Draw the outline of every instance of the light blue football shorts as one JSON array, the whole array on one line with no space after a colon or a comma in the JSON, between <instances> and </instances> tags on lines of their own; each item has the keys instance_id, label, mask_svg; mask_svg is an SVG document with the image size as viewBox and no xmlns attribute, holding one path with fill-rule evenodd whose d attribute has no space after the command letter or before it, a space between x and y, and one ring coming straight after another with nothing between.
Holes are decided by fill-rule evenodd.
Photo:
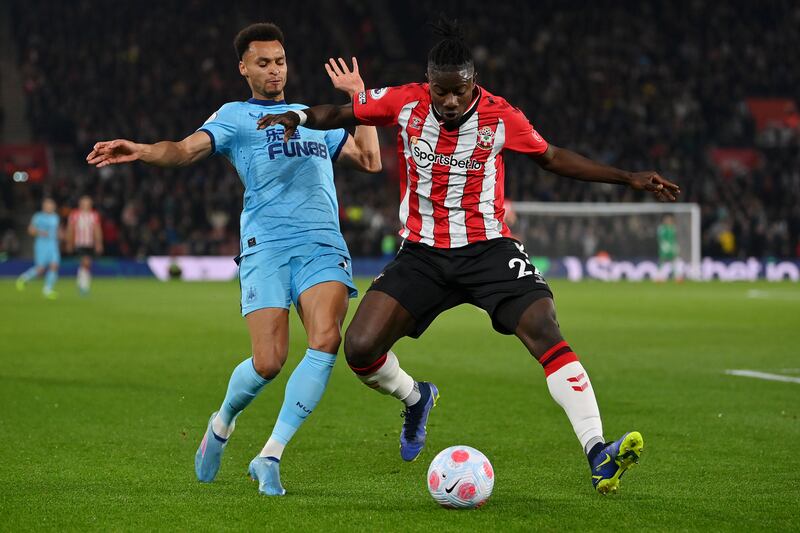
<instances>
[{"instance_id":1,"label":"light blue football shorts","mask_svg":"<svg viewBox=\"0 0 800 533\"><path fill-rule=\"evenodd\" d=\"M60 264L60 251L57 243L41 242L34 242L34 262L36 267L45 267L53 263Z\"/></svg>"},{"instance_id":2,"label":"light blue football shorts","mask_svg":"<svg viewBox=\"0 0 800 533\"><path fill-rule=\"evenodd\" d=\"M280 308L289 309L293 302L296 308L299 298L302 293L313 286L323 282L338 281L348 287L350 299L358 295L352 276L352 267L349 255L336 248L316 243L309 243L281 249L263 249L252 254L241 257L239 268L239 276L241 292L241 312L243 316L261 308Z\"/></svg>"}]
</instances>

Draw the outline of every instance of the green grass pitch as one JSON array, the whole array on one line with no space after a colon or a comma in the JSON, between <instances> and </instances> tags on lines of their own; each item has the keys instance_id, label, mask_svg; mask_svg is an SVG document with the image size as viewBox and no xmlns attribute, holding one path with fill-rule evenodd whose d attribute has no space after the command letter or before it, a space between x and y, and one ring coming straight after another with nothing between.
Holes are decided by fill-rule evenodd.
<instances>
[{"instance_id":1,"label":"green grass pitch","mask_svg":"<svg viewBox=\"0 0 800 533\"><path fill-rule=\"evenodd\" d=\"M441 316L420 340L402 340L395 349L409 374L436 382L443 395L430 420L428 446L418 462L405 464L399 458L400 404L359 384L341 356L324 399L283 455L282 472L286 498L263 498L245 474L248 462L261 449L277 416L286 380L305 349L303 330L293 315L290 357L285 370L240 417L216 482L202 485L194 477L193 456L210 414L221 402L231 370L250 350L245 324L239 316L236 283L165 283L149 280L97 280L90 298L78 298L71 279L60 280L60 300L44 301L37 282L18 294L11 281L0 282L0 530L398 531L621 530L798 530L800 520L800 383L769 381L723 374L727 368L800 376L800 286L793 284L553 283L562 331L592 376L608 439L635 428L644 434L645 450L641 464L624 477L618 495L603 498L592 490L586 462L564 413L549 397L541 368L516 339L495 334L485 313L464 305ZM454 444L469 444L488 454L497 474L494 494L486 506L476 511L450 511L439 508L428 495L424 476L435 452Z\"/></svg>"}]
</instances>

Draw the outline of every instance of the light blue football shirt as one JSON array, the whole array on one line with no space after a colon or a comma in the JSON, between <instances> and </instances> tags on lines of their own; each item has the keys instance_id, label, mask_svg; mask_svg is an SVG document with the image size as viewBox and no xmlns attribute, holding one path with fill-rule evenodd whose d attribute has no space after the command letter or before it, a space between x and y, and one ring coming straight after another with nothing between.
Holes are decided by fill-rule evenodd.
<instances>
[{"instance_id":1,"label":"light blue football shirt","mask_svg":"<svg viewBox=\"0 0 800 533\"><path fill-rule=\"evenodd\" d=\"M291 110L307 109L305 105L250 98L247 102L231 102L224 105L207 120L198 131L205 131L211 138L213 152L222 155L232 163L245 187L243 209L240 220L241 234L241 255L246 256L266 247L280 248L311 242L331 246L349 256L340 229L332 163L336 161L348 135L344 129L321 131L299 127L287 144L283 142L284 129L281 125L258 131L256 121L265 114L278 114Z\"/></svg>"},{"instance_id":2,"label":"light blue football shirt","mask_svg":"<svg viewBox=\"0 0 800 533\"><path fill-rule=\"evenodd\" d=\"M58 239L59 217L56 213L48 213L40 211L34 214L31 220L31 225L38 231L44 231L48 235L44 236L37 235L34 242L38 245L49 245L58 246Z\"/></svg>"}]
</instances>

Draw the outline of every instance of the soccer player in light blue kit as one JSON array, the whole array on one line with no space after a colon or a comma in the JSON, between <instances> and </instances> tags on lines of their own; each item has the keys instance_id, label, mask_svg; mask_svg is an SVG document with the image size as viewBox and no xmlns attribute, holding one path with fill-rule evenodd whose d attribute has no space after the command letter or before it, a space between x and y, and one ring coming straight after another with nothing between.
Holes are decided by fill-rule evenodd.
<instances>
[{"instance_id":1,"label":"soccer player in light blue kit","mask_svg":"<svg viewBox=\"0 0 800 533\"><path fill-rule=\"evenodd\" d=\"M161 166L186 166L215 153L224 156L236 169L245 186L244 207L241 217L240 281L242 314L246 319L252 342L252 355L239 364L232 373L224 401L210 419L194 460L198 480L209 483L216 476L224 449L233 430L237 416L280 371L288 355L288 310L293 302L307 331L308 349L287 383L284 401L272 433L261 453L250 463L249 472L265 495L284 495L278 470L283 449L318 403L327 385L341 340L341 328L350 298L355 296L349 253L340 231L332 165L336 161L366 172L379 172L381 167L376 128L359 126L352 137L345 130L317 131L299 128L297 134L284 144L282 127L258 131L256 122L264 114L305 109L305 105L284 103L287 68L282 32L273 24L254 24L242 30L233 42L240 60L239 68L253 92L249 101L225 103L199 130L178 143L164 141L150 145L121 140L98 142L86 160L99 167L138 160ZM352 73L342 58L325 66L335 86L352 96L364 88L354 57Z\"/></svg>"},{"instance_id":2,"label":"soccer player in light blue kit","mask_svg":"<svg viewBox=\"0 0 800 533\"><path fill-rule=\"evenodd\" d=\"M59 241L60 233L60 221L56 209L56 202L50 198L45 198L42 203L42 210L34 214L28 228L29 234L35 237L34 246L34 265L23 273L17 278L16 284L17 290L24 290L26 283L36 277L44 274L45 280L43 291L44 296L49 299L54 299L58 296L54 290L54 286L57 280L60 261Z\"/></svg>"}]
</instances>

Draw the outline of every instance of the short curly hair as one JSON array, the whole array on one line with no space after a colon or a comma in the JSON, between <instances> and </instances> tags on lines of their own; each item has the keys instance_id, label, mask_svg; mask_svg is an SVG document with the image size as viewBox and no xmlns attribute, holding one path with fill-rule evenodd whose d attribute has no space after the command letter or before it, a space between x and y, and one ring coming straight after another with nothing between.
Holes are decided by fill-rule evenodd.
<instances>
[{"instance_id":1,"label":"short curly hair","mask_svg":"<svg viewBox=\"0 0 800 533\"><path fill-rule=\"evenodd\" d=\"M275 23L256 23L243 28L236 36L234 40L234 47L236 51L238 59L241 61L251 42L256 41L277 41L284 45L284 38L282 30Z\"/></svg>"}]
</instances>

